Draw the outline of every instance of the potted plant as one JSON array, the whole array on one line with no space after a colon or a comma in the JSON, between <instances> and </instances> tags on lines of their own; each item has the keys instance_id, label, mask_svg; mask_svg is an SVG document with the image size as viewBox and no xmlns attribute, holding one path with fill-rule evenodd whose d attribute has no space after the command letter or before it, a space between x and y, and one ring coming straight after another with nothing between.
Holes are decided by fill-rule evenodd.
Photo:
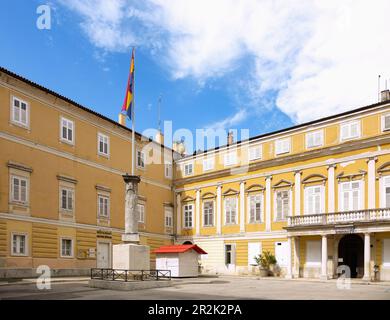
<instances>
[{"instance_id":1,"label":"potted plant","mask_svg":"<svg viewBox=\"0 0 390 320\"><path fill-rule=\"evenodd\" d=\"M254 257L257 264L259 267L260 275L261 277L265 277L270 275L270 268L276 264L276 259L274 255L268 251L266 251Z\"/></svg>"}]
</instances>

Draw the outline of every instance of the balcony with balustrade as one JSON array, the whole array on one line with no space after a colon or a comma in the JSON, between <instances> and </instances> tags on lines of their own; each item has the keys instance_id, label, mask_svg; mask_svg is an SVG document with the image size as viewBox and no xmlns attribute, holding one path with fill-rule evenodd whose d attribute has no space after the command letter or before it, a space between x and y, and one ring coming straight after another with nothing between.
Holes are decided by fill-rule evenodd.
<instances>
[{"instance_id":1,"label":"balcony with balustrade","mask_svg":"<svg viewBox=\"0 0 390 320\"><path fill-rule=\"evenodd\" d=\"M338 225L363 224L390 224L390 208L378 208L374 209L370 209L350 211L329 213L317 214L313 214L294 216L288 216L288 223L286 229L291 229L317 227L324 227L328 226L330 227Z\"/></svg>"}]
</instances>

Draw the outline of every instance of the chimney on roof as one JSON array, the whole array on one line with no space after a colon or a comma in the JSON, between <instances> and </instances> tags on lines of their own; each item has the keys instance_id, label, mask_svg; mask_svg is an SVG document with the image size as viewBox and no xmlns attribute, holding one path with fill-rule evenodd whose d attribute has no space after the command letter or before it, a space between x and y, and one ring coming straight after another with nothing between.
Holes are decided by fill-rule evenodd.
<instances>
[{"instance_id":1,"label":"chimney on roof","mask_svg":"<svg viewBox=\"0 0 390 320\"><path fill-rule=\"evenodd\" d=\"M118 118L119 125L120 124L124 126L126 126L126 115L122 113L119 113Z\"/></svg>"},{"instance_id":2,"label":"chimney on roof","mask_svg":"<svg viewBox=\"0 0 390 320\"><path fill-rule=\"evenodd\" d=\"M388 89L381 91L381 102L390 101L390 90Z\"/></svg>"},{"instance_id":3,"label":"chimney on roof","mask_svg":"<svg viewBox=\"0 0 390 320\"><path fill-rule=\"evenodd\" d=\"M186 152L185 145L183 140L179 140L181 141L174 141L173 144L173 150L178 153L182 156L184 156Z\"/></svg>"},{"instance_id":4,"label":"chimney on roof","mask_svg":"<svg viewBox=\"0 0 390 320\"><path fill-rule=\"evenodd\" d=\"M228 133L227 140L227 145L232 145L233 143L234 138L233 131L229 131Z\"/></svg>"},{"instance_id":5,"label":"chimney on roof","mask_svg":"<svg viewBox=\"0 0 390 320\"><path fill-rule=\"evenodd\" d=\"M159 130L158 130L155 137L155 141L160 144L163 145L164 145L164 137L163 133Z\"/></svg>"}]
</instances>

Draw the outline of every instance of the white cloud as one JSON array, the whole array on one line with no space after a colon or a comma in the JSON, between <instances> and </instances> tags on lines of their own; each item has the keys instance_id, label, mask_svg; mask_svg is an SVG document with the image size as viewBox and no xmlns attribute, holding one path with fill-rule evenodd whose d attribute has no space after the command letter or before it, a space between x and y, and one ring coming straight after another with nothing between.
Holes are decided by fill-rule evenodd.
<instances>
[{"instance_id":1,"label":"white cloud","mask_svg":"<svg viewBox=\"0 0 390 320\"><path fill-rule=\"evenodd\" d=\"M205 127L206 130L210 130L210 129L215 131L223 129L235 127L246 119L248 115L248 112L244 109L240 109L234 114L224 119L210 124Z\"/></svg>"},{"instance_id":2,"label":"white cloud","mask_svg":"<svg viewBox=\"0 0 390 320\"><path fill-rule=\"evenodd\" d=\"M390 47L387 43L389 25L387 16L390 11L390 2L386 0L306 0L289 2L277 0L147 0L142 2L126 0L90 0L86 1L70 0L60 0L63 4L83 17L82 27L92 42L98 47L110 51L122 51L135 43L159 53L161 63L170 71L173 78L191 77L203 83L212 78L227 77L239 85L242 94L250 98L259 110L265 105L264 97L271 92L276 96L276 106L297 122L303 122L363 105L375 102L377 92L376 75L387 71ZM252 110L248 109L234 123L242 122ZM228 118L218 122L223 125L232 125Z\"/></svg>"}]
</instances>

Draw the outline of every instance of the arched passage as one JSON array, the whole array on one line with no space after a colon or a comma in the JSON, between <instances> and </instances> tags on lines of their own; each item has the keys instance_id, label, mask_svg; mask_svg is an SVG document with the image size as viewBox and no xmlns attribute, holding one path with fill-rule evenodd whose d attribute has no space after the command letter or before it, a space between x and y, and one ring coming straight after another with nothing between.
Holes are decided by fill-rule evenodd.
<instances>
[{"instance_id":1,"label":"arched passage","mask_svg":"<svg viewBox=\"0 0 390 320\"><path fill-rule=\"evenodd\" d=\"M338 265L346 265L350 268L351 274L351 278L359 278L363 276L364 272L364 242L362 238L357 235L352 234L350 235L346 235L340 240L338 248L338 253L339 261Z\"/></svg>"}]
</instances>

